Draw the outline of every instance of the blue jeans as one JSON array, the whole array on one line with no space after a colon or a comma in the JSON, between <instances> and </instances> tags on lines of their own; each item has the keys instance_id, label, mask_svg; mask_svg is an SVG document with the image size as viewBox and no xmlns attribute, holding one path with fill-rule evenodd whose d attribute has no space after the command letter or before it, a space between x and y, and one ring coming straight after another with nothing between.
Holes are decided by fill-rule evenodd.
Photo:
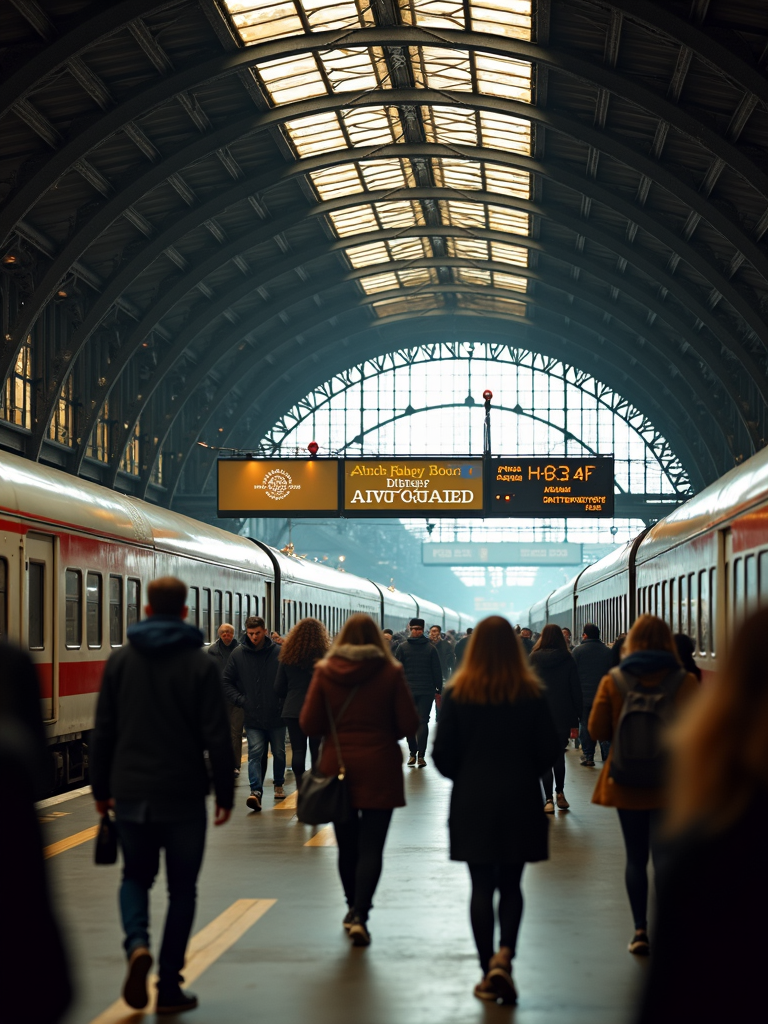
<instances>
[{"instance_id":1,"label":"blue jeans","mask_svg":"<svg viewBox=\"0 0 768 1024\"><path fill-rule=\"evenodd\" d=\"M285 743L285 725L275 729L259 729L246 726L246 733L248 748L248 772L250 789L251 793L263 791L263 781L261 767L261 762L267 743L271 744L273 755L273 774L275 787L284 785L286 764Z\"/></svg>"},{"instance_id":2,"label":"blue jeans","mask_svg":"<svg viewBox=\"0 0 768 1024\"><path fill-rule=\"evenodd\" d=\"M200 813L193 818L177 821L134 822L117 819L117 825L124 858L123 876L120 892L120 906L125 936L124 947L128 955L138 946L149 946L149 893L159 869L160 850L164 847L169 900L159 961L159 990L173 993L180 984L186 949L194 918L196 903L196 884L203 857L206 828L205 808L201 800Z\"/></svg>"},{"instance_id":3,"label":"blue jeans","mask_svg":"<svg viewBox=\"0 0 768 1024\"><path fill-rule=\"evenodd\" d=\"M583 715L580 721L580 731L579 735L584 757L593 760L596 748L596 742L590 735L587 728L588 721L592 706L584 708ZM603 761L607 759L610 748L610 741L600 741L601 756Z\"/></svg>"}]
</instances>

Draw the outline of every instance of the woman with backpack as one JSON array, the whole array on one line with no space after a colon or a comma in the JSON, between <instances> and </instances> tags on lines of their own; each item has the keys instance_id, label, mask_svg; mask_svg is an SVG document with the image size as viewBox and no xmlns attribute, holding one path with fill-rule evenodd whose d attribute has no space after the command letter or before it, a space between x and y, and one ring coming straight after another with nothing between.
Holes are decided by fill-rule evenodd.
<instances>
[{"instance_id":1,"label":"woman with backpack","mask_svg":"<svg viewBox=\"0 0 768 1024\"><path fill-rule=\"evenodd\" d=\"M417 731L419 718L401 666L393 657L378 626L368 615L360 613L351 616L337 635L325 659L318 662L298 721L306 734L324 737L317 771L326 776L336 775L340 766L331 726L333 720L341 750L353 813L348 821L334 824L338 847L338 868L348 907L342 923L354 946L369 946L371 937L366 923L383 866L383 850L393 809L405 805L401 750L397 741Z\"/></svg>"},{"instance_id":2,"label":"woman with backpack","mask_svg":"<svg viewBox=\"0 0 768 1024\"><path fill-rule=\"evenodd\" d=\"M530 667L521 642L507 620L495 615L482 621L473 631L460 667L445 690L433 753L434 766L453 782L449 822L451 859L467 862L472 884L470 918L483 975L473 992L480 1000L514 1003L517 999L511 971L523 907L520 885L524 863L548 858L548 820L542 811L540 776L563 751L538 679ZM500 928L499 947L494 946L494 894L499 891L498 917Z\"/></svg>"},{"instance_id":3,"label":"woman with backpack","mask_svg":"<svg viewBox=\"0 0 768 1024\"><path fill-rule=\"evenodd\" d=\"M545 813L553 814L555 809L553 798L553 775L554 779L554 795L559 811L566 811L570 807L563 791L566 771L564 750L567 746L571 728L578 727L582 713L583 699L580 679L575 661L568 649L566 639L560 626L553 623L545 626L530 655L530 664L544 685L544 692L560 742L560 752L553 766L547 768L541 779L544 790L545 802L544 807Z\"/></svg>"},{"instance_id":4,"label":"woman with backpack","mask_svg":"<svg viewBox=\"0 0 768 1024\"><path fill-rule=\"evenodd\" d=\"M697 678L682 667L671 631L663 619L645 613L636 620L625 641L621 663L601 680L588 722L588 732L599 741L611 741L611 750L595 787L592 803L617 808L626 850L625 882L636 929L627 949L635 955L648 955L650 947L647 931L648 859L651 852L656 856L660 818L667 796L665 784L664 731L681 706L697 693L699 686Z\"/></svg>"}]
</instances>

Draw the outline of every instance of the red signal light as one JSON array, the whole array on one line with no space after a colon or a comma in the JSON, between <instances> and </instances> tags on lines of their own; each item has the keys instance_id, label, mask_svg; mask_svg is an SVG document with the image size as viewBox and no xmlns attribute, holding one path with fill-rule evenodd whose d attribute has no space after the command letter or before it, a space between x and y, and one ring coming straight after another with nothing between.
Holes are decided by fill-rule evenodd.
<instances>
[{"instance_id":1,"label":"red signal light","mask_svg":"<svg viewBox=\"0 0 768 1024\"><path fill-rule=\"evenodd\" d=\"M316 458L318 453L319 447L318 443L315 441L311 441L307 447L311 458Z\"/></svg>"},{"instance_id":2,"label":"red signal light","mask_svg":"<svg viewBox=\"0 0 768 1024\"><path fill-rule=\"evenodd\" d=\"M493 392L487 389L483 393L483 399L487 402L489 402L493 397Z\"/></svg>"}]
</instances>

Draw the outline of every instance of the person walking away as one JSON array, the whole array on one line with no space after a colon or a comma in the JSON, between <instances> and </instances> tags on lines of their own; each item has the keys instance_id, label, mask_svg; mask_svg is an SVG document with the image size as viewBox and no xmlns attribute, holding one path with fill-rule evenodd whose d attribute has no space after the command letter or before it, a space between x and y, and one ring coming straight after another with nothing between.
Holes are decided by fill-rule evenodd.
<instances>
[{"instance_id":1,"label":"person walking away","mask_svg":"<svg viewBox=\"0 0 768 1024\"><path fill-rule=\"evenodd\" d=\"M330 641L324 625L316 618L305 618L296 623L286 637L279 654L279 663L274 687L276 695L283 701L283 720L288 729L292 753L292 768L298 789L305 771L307 747L309 745L311 765L314 769L318 756L320 740L317 736L307 737L299 723L299 716L313 675L316 662L325 656L330 646Z\"/></svg>"},{"instance_id":2,"label":"person walking away","mask_svg":"<svg viewBox=\"0 0 768 1024\"><path fill-rule=\"evenodd\" d=\"M483 976L473 993L482 1000L512 1003L517 999L511 972L523 907L520 883L525 862L548 859L548 820L542 810L540 778L563 752L546 699L511 624L497 615L481 621L474 631L461 666L446 689L432 756L439 771L453 781L449 822L451 859L467 862L472 884L470 918ZM494 891L500 894L498 910L501 943L494 955Z\"/></svg>"},{"instance_id":3,"label":"person walking away","mask_svg":"<svg viewBox=\"0 0 768 1024\"><path fill-rule=\"evenodd\" d=\"M678 1024L683 1021L719 1024L723 1021L765 1021L767 1016L765 989L765 922L768 917L768 828L768 678L765 655L765 638L768 633L768 611L761 610L747 619L734 638L725 669L701 690L682 721L671 731L673 751L665 826L666 840L663 862L656 875L657 905L654 952L636 1024ZM702 956L701 936L718 936L716 970L710 957Z\"/></svg>"},{"instance_id":4,"label":"person walking away","mask_svg":"<svg viewBox=\"0 0 768 1024\"><path fill-rule=\"evenodd\" d=\"M560 742L560 754L542 776L545 800L544 809L546 813L554 813L555 801L559 810L566 811L570 806L564 795L565 767L565 749L572 728L577 726L582 713L582 695L578 672L573 656L568 652L562 630L555 624L546 624L530 656L531 666L544 685L544 692ZM553 797L553 775L554 779L554 802Z\"/></svg>"},{"instance_id":5,"label":"person walking away","mask_svg":"<svg viewBox=\"0 0 768 1024\"><path fill-rule=\"evenodd\" d=\"M534 642L532 630L528 627L522 627L519 638L524 651L528 656L532 651L534 646Z\"/></svg>"},{"instance_id":6,"label":"person walking away","mask_svg":"<svg viewBox=\"0 0 768 1024\"><path fill-rule=\"evenodd\" d=\"M473 631L473 627L468 627L465 635L457 642L455 650L455 668L457 669L461 666L465 652Z\"/></svg>"},{"instance_id":7,"label":"person walking away","mask_svg":"<svg viewBox=\"0 0 768 1024\"><path fill-rule=\"evenodd\" d=\"M438 653L435 647L424 635L424 619L414 617L410 622L410 636L401 643L394 654L401 663L419 715L418 730L408 736L409 753L408 766L426 767L425 757L429 735L429 721L432 707L436 694L441 693L443 681L442 669Z\"/></svg>"},{"instance_id":8,"label":"person walking away","mask_svg":"<svg viewBox=\"0 0 768 1024\"><path fill-rule=\"evenodd\" d=\"M185 621L187 585L174 577L163 577L149 582L145 619L128 627L126 645L113 653L106 664L97 705L91 757L91 778L97 813L103 816L113 806L124 861L120 905L129 967L122 994L129 1006L140 1010L148 1004L147 977L152 961L148 928L150 891L158 870L160 850L164 848L169 900L159 960L157 1014L175 1014L197 1007L197 998L181 989L185 953L195 913L197 877L203 860L206 828L205 797L210 787L204 753L208 751L216 798L214 825L222 825L230 818L234 788L229 721L217 666L202 650L203 634Z\"/></svg>"},{"instance_id":9,"label":"person walking away","mask_svg":"<svg viewBox=\"0 0 768 1024\"><path fill-rule=\"evenodd\" d=\"M235 630L233 624L223 623L218 628L218 639L208 647L208 654L217 660L222 677L230 656L239 644L235 637ZM228 704L230 720L234 765L234 777L239 777L242 758L243 722L243 708L236 705Z\"/></svg>"},{"instance_id":10,"label":"person walking away","mask_svg":"<svg viewBox=\"0 0 768 1024\"><path fill-rule=\"evenodd\" d=\"M432 625L429 630L429 639L437 651L441 667L443 684L450 678L455 666L455 656L453 648L450 642L441 636L441 628L437 625Z\"/></svg>"},{"instance_id":11,"label":"person walking away","mask_svg":"<svg viewBox=\"0 0 768 1024\"><path fill-rule=\"evenodd\" d=\"M583 706L580 718L580 739L582 750L581 766L594 767L594 758L596 746L595 740L590 736L587 725L593 702L600 682L613 666L613 652L601 641L599 627L592 623L586 623L583 628L581 642L573 651L573 657L576 664L582 695ZM604 741L600 745L602 762L606 762L610 744Z\"/></svg>"},{"instance_id":12,"label":"person walking away","mask_svg":"<svg viewBox=\"0 0 768 1024\"><path fill-rule=\"evenodd\" d=\"M682 664L685 669L695 675L700 683L702 679L702 672L694 660L695 647L691 638L686 633L678 633L674 635L675 645Z\"/></svg>"},{"instance_id":13,"label":"person walking away","mask_svg":"<svg viewBox=\"0 0 768 1024\"><path fill-rule=\"evenodd\" d=\"M224 674L224 691L230 703L244 709L244 722L248 747L248 768L250 792L245 804L253 811L261 811L264 779L262 759L269 742L273 748L274 799L278 801L285 798L284 784L286 763L285 746L285 726L282 719L282 703L275 692L279 649L267 633L264 620L257 616L250 616L246 621L246 633L241 643L229 659Z\"/></svg>"},{"instance_id":14,"label":"person walking away","mask_svg":"<svg viewBox=\"0 0 768 1024\"><path fill-rule=\"evenodd\" d=\"M325 737L318 768L323 775L335 775L338 770L337 750L331 735L330 719L335 722L353 810L349 821L334 824L338 847L338 868L348 908L343 924L354 946L370 945L368 917L383 865L383 851L393 809L405 805L401 752L397 742L417 729L419 718L401 667L392 656L377 625L368 615L357 613L347 620L324 659L317 664L298 722L305 733Z\"/></svg>"},{"instance_id":15,"label":"person walking away","mask_svg":"<svg viewBox=\"0 0 768 1024\"><path fill-rule=\"evenodd\" d=\"M592 803L617 809L626 849L625 882L635 926L635 933L627 948L635 955L648 955L650 948L647 930L648 881L647 868L649 853L653 854L655 866L658 859L658 831L661 814L667 799L659 757L654 762L649 776L658 775L658 781L646 784L647 769L638 764L632 776L630 756L633 748L650 759L658 751L663 751L662 727L700 689L696 677L682 668L670 629L664 621L654 615L644 614L636 620L624 642L624 656L619 666L601 680L588 722L589 734L599 740L614 741L595 788ZM636 699L644 700L651 697L656 710L643 711ZM652 740L644 745L637 737L638 732ZM625 705L628 712L635 706L634 713L621 716Z\"/></svg>"}]
</instances>

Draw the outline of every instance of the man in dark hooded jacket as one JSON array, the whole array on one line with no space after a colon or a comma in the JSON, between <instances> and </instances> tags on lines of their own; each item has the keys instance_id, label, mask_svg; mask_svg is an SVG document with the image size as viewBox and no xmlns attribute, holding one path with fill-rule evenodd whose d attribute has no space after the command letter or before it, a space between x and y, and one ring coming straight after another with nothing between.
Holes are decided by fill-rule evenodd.
<instances>
[{"instance_id":1,"label":"man in dark hooded jacket","mask_svg":"<svg viewBox=\"0 0 768 1024\"><path fill-rule=\"evenodd\" d=\"M285 798L284 785L286 763L285 750L285 724L282 718L282 702L274 690L278 667L279 646L275 644L267 633L264 620L256 615L247 618L245 635L238 647L229 658L224 674L224 692L230 704L243 708L245 729L248 745L248 767L250 794L246 801L247 806L254 811L261 811L263 788L262 759L267 743L271 743L273 754L274 798L279 801Z\"/></svg>"},{"instance_id":2,"label":"man in dark hooded jacket","mask_svg":"<svg viewBox=\"0 0 768 1024\"><path fill-rule=\"evenodd\" d=\"M425 754L427 747L429 731L428 725L432 706L436 695L442 691L443 674L439 656L436 647L424 634L425 621L420 618L414 618L409 621L411 635L400 644L395 655L401 662L419 714L420 725L416 734L408 737L410 756L407 765L412 766L417 765L421 768L426 766Z\"/></svg>"},{"instance_id":3,"label":"man in dark hooded jacket","mask_svg":"<svg viewBox=\"0 0 768 1024\"><path fill-rule=\"evenodd\" d=\"M113 806L124 860L120 902L129 967L122 994L129 1006L140 1010L148 1004L147 977L152 961L149 949L148 916L149 892L158 870L160 849L164 848L170 901L159 960L157 1014L174 1014L197 1007L197 998L180 988L187 944L195 912L197 879L203 856L206 827L205 797L210 785L203 752L208 751L216 795L215 825L224 824L230 818L234 786L229 723L218 667L202 650L203 636L199 629L185 623L187 585L171 576L149 582L146 618L127 629L128 644L113 653L106 664L98 701L91 762L92 786L98 813L104 815Z\"/></svg>"},{"instance_id":4,"label":"man in dark hooded jacket","mask_svg":"<svg viewBox=\"0 0 768 1024\"><path fill-rule=\"evenodd\" d=\"M581 765L594 768L594 758L596 747L595 740L590 736L587 725L599 684L603 677L609 673L613 665L613 651L600 640L600 631L598 626L592 623L588 623L583 626L582 643L574 649L573 655L577 668L582 692L583 706L580 728L580 737L582 753ZM600 741L602 762L606 762L610 746L610 742Z\"/></svg>"}]
</instances>

